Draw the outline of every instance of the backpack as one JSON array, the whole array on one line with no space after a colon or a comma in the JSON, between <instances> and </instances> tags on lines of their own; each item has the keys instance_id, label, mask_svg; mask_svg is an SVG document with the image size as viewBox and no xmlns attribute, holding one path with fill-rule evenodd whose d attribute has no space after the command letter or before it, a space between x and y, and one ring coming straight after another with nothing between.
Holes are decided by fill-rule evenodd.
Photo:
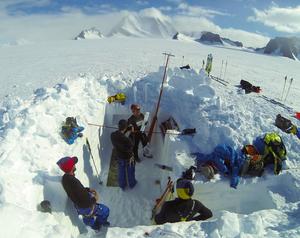
<instances>
[{"instance_id":1,"label":"backpack","mask_svg":"<svg viewBox=\"0 0 300 238\"><path fill-rule=\"evenodd\" d=\"M279 128L283 131L287 133L291 133L292 130L294 125L292 123L290 120L284 117L283 117L279 114L276 116L275 125L276 126Z\"/></svg>"},{"instance_id":2,"label":"backpack","mask_svg":"<svg viewBox=\"0 0 300 238\"><path fill-rule=\"evenodd\" d=\"M242 153L244 154L246 158L243 165L241 172L241 176L243 176L247 174L252 176L256 176L261 177L264 171L264 161L261 155L260 156L258 152L256 149L253 145L244 145L242 149Z\"/></svg>"},{"instance_id":3,"label":"backpack","mask_svg":"<svg viewBox=\"0 0 300 238\"><path fill-rule=\"evenodd\" d=\"M112 102L122 103L120 104L124 105L126 100L126 95L123 93L117 93L116 95L110 96L107 98L108 103L114 103Z\"/></svg>"}]
</instances>

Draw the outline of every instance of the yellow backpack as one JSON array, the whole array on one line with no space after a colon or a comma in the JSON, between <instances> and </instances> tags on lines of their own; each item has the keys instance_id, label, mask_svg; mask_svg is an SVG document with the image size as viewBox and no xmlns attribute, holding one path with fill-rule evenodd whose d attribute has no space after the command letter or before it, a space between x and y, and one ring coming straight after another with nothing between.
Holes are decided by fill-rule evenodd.
<instances>
[{"instance_id":1,"label":"yellow backpack","mask_svg":"<svg viewBox=\"0 0 300 238\"><path fill-rule=\"evenodd\" d=\"M119 103L124 104L126 100L126 95L123 93L118 93L118 94L111 96L110 95L107 99L108 103L116 102Z\"/></svg>"}]
</instances>

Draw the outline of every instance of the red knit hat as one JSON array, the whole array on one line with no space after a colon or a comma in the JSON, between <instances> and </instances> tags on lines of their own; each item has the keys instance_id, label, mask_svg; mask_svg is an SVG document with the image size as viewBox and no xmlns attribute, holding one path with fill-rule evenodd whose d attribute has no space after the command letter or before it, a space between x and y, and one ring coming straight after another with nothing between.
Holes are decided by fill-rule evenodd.
<instances>
[{"instance_id":1,"label":"red knit hat","mask_svg":"<svg viewBox=\"0 0 300 238\"><path fill-rule=\"evenodd\" d=\"M78 161L78 158L76 157L63 157L65 158L61 158L57 163L57 164L60 168L60 169L66 173L67 173L71 172L73 168Z\"/></svg>"}]
</instances>

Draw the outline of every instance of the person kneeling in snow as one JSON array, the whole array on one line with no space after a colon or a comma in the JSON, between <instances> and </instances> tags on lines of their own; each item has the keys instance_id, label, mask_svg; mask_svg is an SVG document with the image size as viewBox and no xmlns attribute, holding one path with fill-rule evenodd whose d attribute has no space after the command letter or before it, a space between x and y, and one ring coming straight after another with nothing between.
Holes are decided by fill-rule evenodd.
<instances>
[{"instance_id":1,"label":"person kneeling in snow","mask_svg":"<svg viewBox=\"0 0 300 238\"><path fill-rule=\"evenodd\" d=\"M61 133L62 136L65 141L69 144L73 144L75 140L79 137L81 137L84 135L81 133L84 129L84 127L78 126L76 119L77 118L71 117L67 117L66 120L62 126Z\"/></svg>"},{"instance_id":2,"label":"person kneeling in snow","mask_svg":"<svg viewBox=\"0 0 300 238\"><path fill-rule=\"evenodd\" d=\"M84 187L79 180L75 177L75 173L74 173L76 169L75 165L78 161L78 157L64 157L57 162L57 164L64 173L65 173L62 178L62 184L64 189L76 208L78 214L83 216L83 222L90 227L95 230L99 230L102 226L106 226L111 225L107 220L109 214L109 208L102 204L96 203L99 199L98 193L93 189Z\"/></svg>"},{"instance_id":3,"label":"person kneeling in snow","mask_svg":"<svg viewBox=\"0 0 300 238\"><path fill-rule=\"evenodd\" d=\"M127 129L128 125L127 121L123 119L119 121L118 126L118 130L112 133L111 136L111 141L113 145L115 151L116 151L118 163L118 180L119 186L123 191L127 185L127 181L129 186L131 188L133 188L137 183L137 182L135 178L135 163L133 149L133 141L129 138L125 136L125 133Z\"/></svg>"},{"instance_id":4,"label":"person kneeling in snow","mask_svg":"<svg viewBox=\"0 0 300 238\"><path fill-rule=\"evenodd\" d=\"M282 168L282 163L286 158L287 151L282 139L278 133L273 132L271 133L267 133L262 137L258 137L254 140L253 144L256 149L261 156L264 164L264 166L271 164L274 164L274 174L277 175L281 172Z\"/></svg>"},{"instance_id":5,"label":"person kneeling in snow","mask_svg":"<svg viewBox=\"0 0 300 238\"><path fill-rule=\"evenodd\" d=\"M174 200L165 202L159 214L154 217L156 224L163 224L169 222L171 223L183 221L190 221L194 220L196 221L209 219L212 215L211 210L206 207L199 201L191 198L194 192L194 188L191 182L188 180L181 178L177 180L176 190L178 197Z\"/></svg>"},{"instance_id":6,"label":"person kneeling in snow","mask_svg":"<svg viewBox=\"0 0 300 238\"><path fill-rule=\"evenodd\" d=\"M231 147L224 144L219 144L214 150L211 154L205 154L207 155L198 152L190 154L196 156L196 162L197 170L201 172L201 167L210 164L214 167L220 172L226 175L230 175L231 177L230 186L236 189L239 182L239 174L243 166L245 158L242 154L237 152Z\"/></svg>"}]
</instances>

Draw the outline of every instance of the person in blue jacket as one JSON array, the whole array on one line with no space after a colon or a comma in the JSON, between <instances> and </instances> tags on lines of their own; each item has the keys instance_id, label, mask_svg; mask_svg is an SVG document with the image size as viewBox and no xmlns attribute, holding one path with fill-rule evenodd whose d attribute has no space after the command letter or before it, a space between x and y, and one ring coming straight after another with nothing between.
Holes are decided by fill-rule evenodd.
<instances>
[{"instance_id":1,"label":"person in blue jacket","mask_svg":"<svg viewBox=\"0 0 300 238\"><path fill-rule=\"evenodd\" d=\"M62 127L61 133L63 138L69 145L73 144L78 137L82 137L84 135L81 133L84 129L84 127L80 126L78 126L76 119L77 118L71 117L67 117L65 122Z\"/></svg>"},{"instance_id":2,"label":"person in blue jacket","mask_svg":"<svg viewBox=\"0 0 300 238\"><path fill-rule=\"evenodd\" d=\"M239 174L243 166L245 159L245 158L242 153L239 153L229 146L224 144L219 144L221 145L216 146L214 150L211 154L193 153L191 154L196 156L196 162L197 168L201 168L199 167L207 163L211 163L216 167L218 171L225 175L231 176L230 186L236 189L239 182Z\"/></svg>"}]
</instances>

